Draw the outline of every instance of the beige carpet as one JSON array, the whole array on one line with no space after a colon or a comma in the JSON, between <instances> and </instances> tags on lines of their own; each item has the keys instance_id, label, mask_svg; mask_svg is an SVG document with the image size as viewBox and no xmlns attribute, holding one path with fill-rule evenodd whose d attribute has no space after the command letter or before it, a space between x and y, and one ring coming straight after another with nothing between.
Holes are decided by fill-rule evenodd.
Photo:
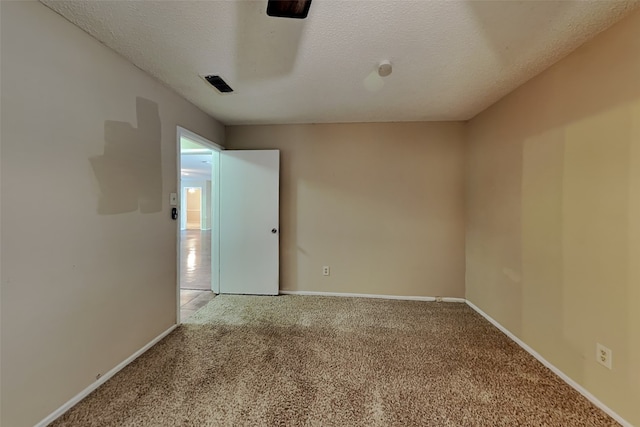
<instances>
[{"instance_id":1,"label":"beige carpet","mask_svg":"<svg viewBox=\"0 0 640 427\"><path fill-rule=\"evenodd\" d=\"M611 426L617 424L522 350L505 336L464 304L289 296L271 297L219 296L196 313L189 324L183 325L55 422L53 426L564 426Z\"/></svg>"}]
</instances>

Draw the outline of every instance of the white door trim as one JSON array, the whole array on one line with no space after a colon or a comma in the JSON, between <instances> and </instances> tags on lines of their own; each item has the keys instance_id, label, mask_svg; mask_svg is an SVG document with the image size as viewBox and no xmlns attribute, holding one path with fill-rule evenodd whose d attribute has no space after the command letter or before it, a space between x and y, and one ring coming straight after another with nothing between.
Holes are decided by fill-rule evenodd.
<instances>
[{"instance_id":1,"label":"white door trim","mask_svg":"<svg viewBox=\"0 0 640 427\"><path fill-rule=\"evenodd\" d=\"M182 137L192 140L197 143L205 146L215 151L221 151L225 149L224 147L201 136L191 131L180 126L177 126L177 141L179 142ZM180 154L180 146L178 145L177 149Z\"/></svg>"}]
</instances>

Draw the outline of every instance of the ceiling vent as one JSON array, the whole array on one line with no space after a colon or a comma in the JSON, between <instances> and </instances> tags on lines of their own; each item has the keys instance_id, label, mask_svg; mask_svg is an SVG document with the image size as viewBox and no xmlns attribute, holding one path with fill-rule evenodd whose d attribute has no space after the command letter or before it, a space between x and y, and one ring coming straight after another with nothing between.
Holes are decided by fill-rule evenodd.
<instances>
[{"instance_id":1,"label":"ceiling vent","mask_svg":"<svg viewBox=\"0 0 640 427\"><path fill-rule=\"evenodd\" d=\"M311 0L268 0L267 15L277 17L301 19L305 19L307 16L310 8Z\"/></svg>"},{"instance_id":2,"label":"ceiling vent","mask_svg":"<svg viewBox=\"0 0 640 427\"><path fill-rule=\"evenodd\" d=\"M214 87L221 93L230 93L234 91L220 76L216 75L204 75L203 78L210 84Z\"/></svg>"}]
</instances>

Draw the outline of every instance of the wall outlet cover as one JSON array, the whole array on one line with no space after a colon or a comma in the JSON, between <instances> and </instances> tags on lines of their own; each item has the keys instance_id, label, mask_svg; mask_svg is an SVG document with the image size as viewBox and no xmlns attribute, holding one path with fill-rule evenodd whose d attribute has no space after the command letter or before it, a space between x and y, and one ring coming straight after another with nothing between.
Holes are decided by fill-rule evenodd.
<instances>
[{"instance_id":1,"label":"wall outlet cover","mask_svg":"<svg viewBox=\"0 0 640 427\"><path fill-rule=\"evenodd\" d=\"M597 342L596 349L596 358L597 362L609 369L612 369L612 350Z\"/></svg>"}]
</instances>

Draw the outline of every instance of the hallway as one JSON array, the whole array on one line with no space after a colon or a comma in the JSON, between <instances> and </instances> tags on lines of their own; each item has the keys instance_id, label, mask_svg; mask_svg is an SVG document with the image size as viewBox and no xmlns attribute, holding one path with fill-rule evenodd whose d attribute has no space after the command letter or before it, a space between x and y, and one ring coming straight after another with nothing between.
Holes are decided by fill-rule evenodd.
<instances>
[{"instance_id":1,"label":"hallway","mask_svg":"<svg viewBox=\"0 0 640 427\"><path fill-rule=\"evenodd\" d=\"M211 290L211 230L181 230L181 246L180 295L181 321L186 321L194 313L205 305L215 296Z\"/></svg>"},{"instance_id":2,"label":"hallway","mask_svg":"<svg viewBox=\"0 0 640 427\"><path fill-rule=\"evenodd\" d=\"M203 290L211 290L211 230L181 230L181 262L180 289Z\"/></svg>"}]
</instances>

